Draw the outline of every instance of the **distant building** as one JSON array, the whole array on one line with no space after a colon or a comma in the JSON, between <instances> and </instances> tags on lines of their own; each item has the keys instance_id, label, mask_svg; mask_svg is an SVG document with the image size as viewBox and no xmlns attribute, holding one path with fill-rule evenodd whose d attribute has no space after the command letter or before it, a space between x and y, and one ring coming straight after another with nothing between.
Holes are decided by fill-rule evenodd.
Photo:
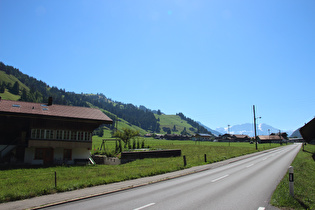
<instances>
[{"instance_id":1,"label":"distant building","mask_svg":"<svg viewBox=\"0 0 315 210\"><path fill-rule=\"evenodd\" d=\"M280 135L281 136L277 135L259 135L258 138L258 142L261 143L279 143L283 141L284 141L283 137Z\"/></svg>"},{"instance_id":2,"label":"distant building","mask_svg":"<svg viewBox=\"0 0 315 210\"><path fill-rule=\"evenodd\" d=\"M213 136L210 134L195 134L192 138L193 141L209 141L213 139Z\"/></svg>"},{"instance_id":3,"label":"distant building","mask_svg":"<svg viewBox=\"0 0 315 210\"><path fill-rule=\"evenodd\" d=\"M167 134L163 135L163 138L167 140L190 140L190 136L186 135L170 134Z\"/></svg>"},{"instance_id":4,"label":"distant building","mask_svg":"<svg viewBox=\"0 0 315 210\"><path fill-rule=\"evenodd\" d=\"M102 124L111 124L112 120L101 111L97 109L82 107L56 105L52 104L52 98L50 98L48 104L5 100L0 100L0 161L8 163L45 164L74 164L78 162L88 160L92 146L92 132Z\"/></svg>"},{"instance_id":5,"label":"distant building","mask_svg":"<svg viewBox=\"0 0 315 210\"><path fill-rule=\"evenodd\" d=\"M315 143L315 118L313 118L313 119L302 127L299 129L301 130L299 130L304 140L309 143Z\"/></svg>"},{"instance_id":6,"label":"distant building","mask_svg":"<svg viewBox=\"0 0 315 210\"><path fill-rule=\"evenodd\" d=\"M225 134L223 135L216 138L216 139L221 142L248 142L250 141L250 137L248 135L238 134Z\"/></svg>"}]
</instances>

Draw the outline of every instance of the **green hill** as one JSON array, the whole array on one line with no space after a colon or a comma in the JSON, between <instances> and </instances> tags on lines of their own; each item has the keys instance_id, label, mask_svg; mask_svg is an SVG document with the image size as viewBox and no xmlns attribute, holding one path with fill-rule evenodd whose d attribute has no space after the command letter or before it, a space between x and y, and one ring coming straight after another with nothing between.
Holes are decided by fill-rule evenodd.
<instances>
[{"instance_id":1,"label":"green hill","mask_svg":"<svg viewBox=\"0 0 315 210\"><path fill-rule=\"evenodd\" d=\"M73 92L68 92L63 89L59 89L56 87L47 85L45 82L41 81L22 73L20 70L0 62L0 95L3 99L27 101L31 102L46 103L49 97L53 97L53 103L63 105L90 107L95 107L100 109L113 120L113 124L103 128L105 129L104 135L109 137L115 128L121 129L124 128L128 128L139 131L141 135L145 135L147 133L156 133L167 134L165 133L192 135L198 132L205 133L210 133L203 127L193 120L186 117L181 113L174 115L161 115L159 111L158 114L154 114L155 112L142 106L138 107L132 104L127 104L109 99L102 93L94 94L77 94ZM100 136L103 132L99 131Z\"/></svg>"},{"instance_id":2,"label":"green hill","mask_svg":"<svg viewBox=\"0 0 315 210\"><path fill-rule=\"evenodd\" d=\"M155 114L155 117L161 121L159 121L161 130L160 134L166 134L168 129L172 131L170 132L173 134L181 134L182 130L183 131L185 127L187 132L190 135L192 135L196 133L197 129L192 126L186 121L181 119L181 117L177 115L163 115L165 114L159 115ZM174 129L175 127L175 131Z\"/></svg>"},{"instance_id":3,"label":"green hill","mask_svg":"<svg viewBox=\"0 0 315 210\"><path fill-rule=\"evenodd\" d=\"M9 83L13 86L15 82L18 82L20 87L20 90L25 89L28 91L29 91L29 87L28 87L15 77L16 76L6 74L4 71L0 70L0 81L2 82Z\"/></svg>"}]
</instances>

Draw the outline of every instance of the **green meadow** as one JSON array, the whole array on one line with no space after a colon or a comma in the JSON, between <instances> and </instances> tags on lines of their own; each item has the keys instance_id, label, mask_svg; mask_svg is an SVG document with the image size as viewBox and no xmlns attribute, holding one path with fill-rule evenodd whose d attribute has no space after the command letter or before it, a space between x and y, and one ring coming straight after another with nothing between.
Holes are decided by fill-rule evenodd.
<instances>
[{"instance_id":1,"label":"green meadow","mask_svg":"<svg viewBox=\"0 0 315 210\"><path fill-rule=\"evenodd\" d=\"M181 149L187 160L187 164L184 168L183 157L161 158L152 158L137 160L126 164L113 166L109 165L66 166L32 168L8 169L0 171L0 202L5 202L33 197L53 193L73 190L88 187L116 182L161 174L186 168L199 165L207 164L228 159L234 157L256 152L254 144L244 143L230 143L208 142L179 141L157 140L150 138L145 138L145 146L155 149ZM93 136L93 148L97 149L100 145L103 138ZM278 145L259 145L259 151L278 146ZM107 142L106 149L110 150L115 148L115 142ZM55 186L55 171L57 175L57 186ZM204 160L204 154L207 154L207 163Z\"/></svg>"}]
</instances>

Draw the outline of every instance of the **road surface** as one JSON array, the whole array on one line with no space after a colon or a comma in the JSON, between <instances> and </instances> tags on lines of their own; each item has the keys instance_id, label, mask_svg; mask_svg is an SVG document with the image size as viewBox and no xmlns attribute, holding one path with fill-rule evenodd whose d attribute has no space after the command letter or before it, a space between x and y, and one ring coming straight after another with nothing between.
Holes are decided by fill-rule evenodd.
<instances>
[{"instance_id":1,"label":"road surface","mask_svg":"<svg viewBox=\"0 0 315 210\"><path fill-rule=\"evenodd\" d=\"M79 210L83 209L130 210L139 210L182 209L193 209L197 210L202 209L213 209L217 210L222 209L243 209L247 209L251 210L256 209L276 209L268 204L272 194L278 184L285 174L296 155L300 151L301 144L295 144L286 146L246 159L242 160L217 168L193 174L170 180L132 189L74 202L68 203L47 208L48 209L74 209Z\"/></svg>"}]
</instances>

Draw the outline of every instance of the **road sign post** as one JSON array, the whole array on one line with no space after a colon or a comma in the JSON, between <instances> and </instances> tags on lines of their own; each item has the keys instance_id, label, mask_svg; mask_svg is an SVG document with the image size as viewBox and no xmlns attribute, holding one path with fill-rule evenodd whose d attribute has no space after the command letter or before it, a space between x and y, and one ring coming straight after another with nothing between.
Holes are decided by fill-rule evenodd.
<instances>
[{"instance_id":1,"label":"road sign post","mask_svg":"<svg viewBox=\"0 0 315 210\"><path fill-rule=\"evenodd\" d=\"M294 179L293 166L290 166L289 169L289 187L290 195L293 196L294 196Z\"/></svg>"}]
</instances>

